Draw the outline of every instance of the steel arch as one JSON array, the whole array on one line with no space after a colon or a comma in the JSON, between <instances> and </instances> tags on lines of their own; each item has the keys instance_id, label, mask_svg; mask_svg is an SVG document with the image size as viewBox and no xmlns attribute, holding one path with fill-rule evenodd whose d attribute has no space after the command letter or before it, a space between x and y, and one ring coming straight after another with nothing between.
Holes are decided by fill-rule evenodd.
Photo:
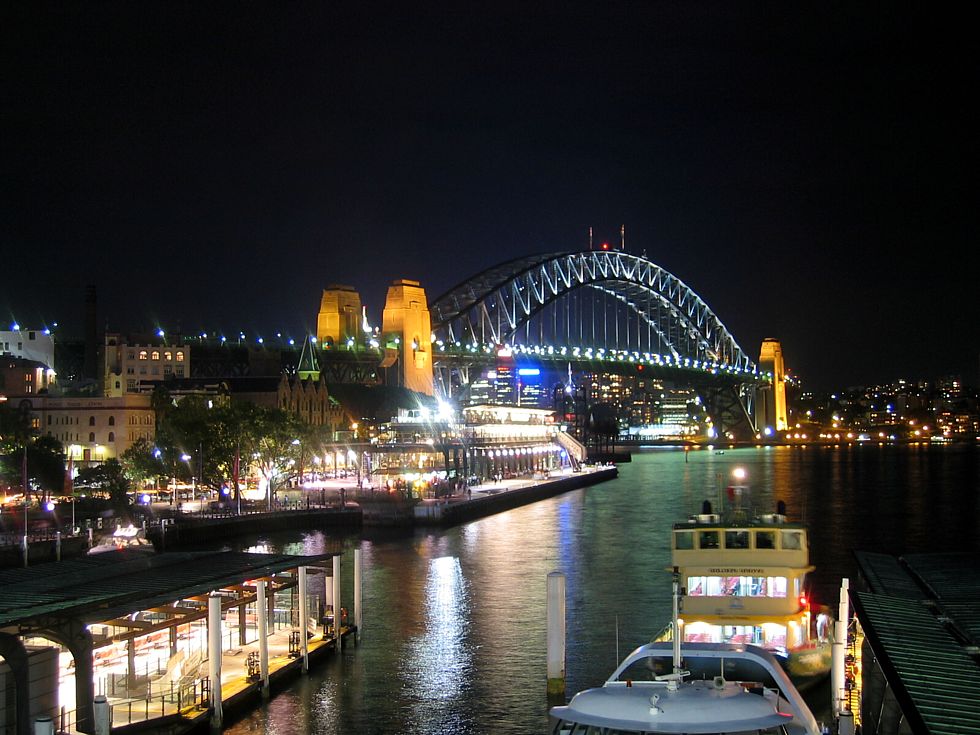
<instances>
[{"instance_id":1,"label":"steel arch","mask_svg":"<svg viewBox=\"0 0 980 735\"><path fill-rule=\"evenodd\" d=\"M578 252L543 254L512 260L486 270L451 289L429 306L435 338L446 342L507 344L514 334L541 309L577 289L590 288L613 295L628 306L657 331L675 357L712 362L751 372L755 370L755 364L739 346L732 335L702 299L677 277L645 258L619 251L590 250ZM639 296L653 298L661 307L656 315L644 313Z\"/></svg>"}]
</instances>

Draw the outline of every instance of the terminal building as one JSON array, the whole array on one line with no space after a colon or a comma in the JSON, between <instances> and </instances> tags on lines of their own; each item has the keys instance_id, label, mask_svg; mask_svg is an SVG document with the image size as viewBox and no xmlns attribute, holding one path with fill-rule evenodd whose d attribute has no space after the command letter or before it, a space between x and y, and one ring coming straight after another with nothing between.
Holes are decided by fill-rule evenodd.
<instances>
[{"instance_id":1,"label":"terminal building","mask_svg":"<svg viewBox=\"0 0 980 735\"><path fill-rule=\"evenodd\" d=\"M25 735L37 732L101 732L133 726L179 731L205 724L220 729L225 709L269 693L270 683L292 671L307 671L310 658L341 647L344 636L355 632L360 616L360 553L353 554L354 594L349 617L341 597L340 547L331 553L307 556L237 552L192 552L145 555L115 552L22 569L0 570L0 658L0 732Z\"/></svg>"}]
</instances>

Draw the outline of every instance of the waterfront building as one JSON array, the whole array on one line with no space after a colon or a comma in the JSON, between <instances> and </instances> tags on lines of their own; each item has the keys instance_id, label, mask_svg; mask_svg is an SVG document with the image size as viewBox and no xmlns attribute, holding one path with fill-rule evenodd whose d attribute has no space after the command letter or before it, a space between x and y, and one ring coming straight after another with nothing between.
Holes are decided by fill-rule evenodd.
<instances>
[{"instance_id":1,"label":"waterfront building","mask_svg":"<svg viewBox=\"0 0 980 735\"><path fill-rule=\"evenodd\" d=\"M127 394L113 397L73 397L42 395L23 400L28 406L34 427L39 433L53 437L62 443L68 457L76 463L98 463L111 458L118 458L138 439L153 441L155 434L155 415L149 395Z\"/></svg>"},{"instance_id":2,"label":"waterfront building","mask_svg":"<svg viewBox=\"0 0 980 735\"><path fill-rule=\"evenodd\" d=\"M151 337L134 335L126 336L116 333L106 333L104 345L103 376L103 394L108 397L140 392L139 382L144 381L158 381L176 378L190 377L191 372L191 347L177 339L178 344L169 344L164 336Z\"/></svg>"},{"instance_id":3,"label":"waterfront building","mask_svg":"<svg viewBox=\"0 0 980 735\"><path fill-rule=\"evenodd\" d=\"M158 387L164 389L171 398L178 400L183 397L193 395L203 396L218 404L230 401L241 401L268 408L282 409L311 426L326 427L330 433L335 435L349 424L347 415L340 403L332 396L325 381L321 379L302 378L294 374L282 373L274 376L242 376L219 378L196 378L172 379L164 381L141 381L139 388L141 394L149 397Z\"/></svg>"}]
</instances>

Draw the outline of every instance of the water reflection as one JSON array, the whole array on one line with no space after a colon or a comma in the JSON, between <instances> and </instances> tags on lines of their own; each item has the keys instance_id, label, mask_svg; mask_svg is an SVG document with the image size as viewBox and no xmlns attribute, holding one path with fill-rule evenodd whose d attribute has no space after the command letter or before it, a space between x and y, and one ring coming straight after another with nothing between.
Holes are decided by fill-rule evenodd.
<instances>
[{"instance_id":1,"label":"water reflection","mask_svg":"<svg viewBox=\"0 0 980 735\"><path fill-rule=\"evenodd\" d=\"M413 704L412 723L423 732L446 732L450 723L459 718L455 708L455 701L473 673L468 632L470 616L467 584L457 558L445 556L431 560L425 585L424 630L408 641L403 671L404 687Z\"/></svg>"},{"instance_id":2,"label":"water reflection","mask_svg":"<svg viewBox=\"0 0 980 735\"><path fill-rule=\"evenodd\" d=\"M735 466L746 469L752 510L766 513L783 499L792 518L805 520L811 530L811 558L817 568L815 600L835 599L841 576L856 576L853 549L892 552L977 549L980 524L980 468L975 451L859 447L847 448L780 448L710 451L657 450L635 454L633 463L620 466L620 479L442 531L366 532L364 538L333 536L331 532L279 533L243 541L243 546L275 552L310 554L359 545L364 573L364 629L360 644L328 659L259 710L228 728L231 733L478 733L492 725L494 734L545 732L547 720L545 637L546 577L551 570L565 572L567 584L567 692L601 683L625 652L651 638L666 624L670 613L669 537L672 524L699 510L703 499L724 496ZM351 553L341 563L345 600L351 599ZM830 700L817 694L817 704Z\"/></svg>"}]
</instances>

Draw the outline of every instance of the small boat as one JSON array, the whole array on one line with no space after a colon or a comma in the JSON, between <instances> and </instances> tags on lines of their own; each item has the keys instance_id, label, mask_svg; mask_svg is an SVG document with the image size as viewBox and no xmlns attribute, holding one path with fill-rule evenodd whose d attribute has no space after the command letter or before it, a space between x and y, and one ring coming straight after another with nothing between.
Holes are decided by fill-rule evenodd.
<instances>
[{"instance_id":1,"label":"small boat","mask_svg":"<svg viewBox=\"0 0 980 735\"><path fill-rule=\"evenodd\" d=\"M128 551L134 553L142 553L151 554L156 552L152 543L145 536L142 529L131 524L127 527L117 526L113 533L102 537L100 543L89 549L88 554L98 554L117 551Z\"/></svg>"},{"instance_id":2,"label":"small boat","mask_svg":"<svg viewBox=\"0 0 980 735\"><path fill-rule=\"evenodd\" d=\"M751 644L769 650L785 668L797 687L804 688L830 675L832 622L826 609L814 610L806 583L806 575L814 569L809 562L807 530L802 524L789 522L781 500L776 512L753 517L742 510L742 501L748 494L744 487L733 487L729 489L730 510L727 519L713 513L710 502L705 501L701 513L672 526L672 565L679 570L684 596L681 629L684 642ZM669 626L657 639L665 639L671 630Z\"/></svg>"},{"instance_id":3,"label":"small boat","mask_svg":"<svg viewBox=\"0 0 980 735\"><path fill-rule=\"evenodd\" d=\"M821 730L813 715L781 666L769 652L758 646L717 643L684 643L675 635L672 641L645 644L630 653L602 686L577 693L566 706L553 707L549 714L552 735L616 735L621 733L674 734L713 733L718 735L754 733L770 735L819 735ZM678 609L678 584L675 577L675 622ZM737 672L739 679L732 678L728 672ZM670 673L658 674L667 665Z\"/></svg>"}]
</instances>

